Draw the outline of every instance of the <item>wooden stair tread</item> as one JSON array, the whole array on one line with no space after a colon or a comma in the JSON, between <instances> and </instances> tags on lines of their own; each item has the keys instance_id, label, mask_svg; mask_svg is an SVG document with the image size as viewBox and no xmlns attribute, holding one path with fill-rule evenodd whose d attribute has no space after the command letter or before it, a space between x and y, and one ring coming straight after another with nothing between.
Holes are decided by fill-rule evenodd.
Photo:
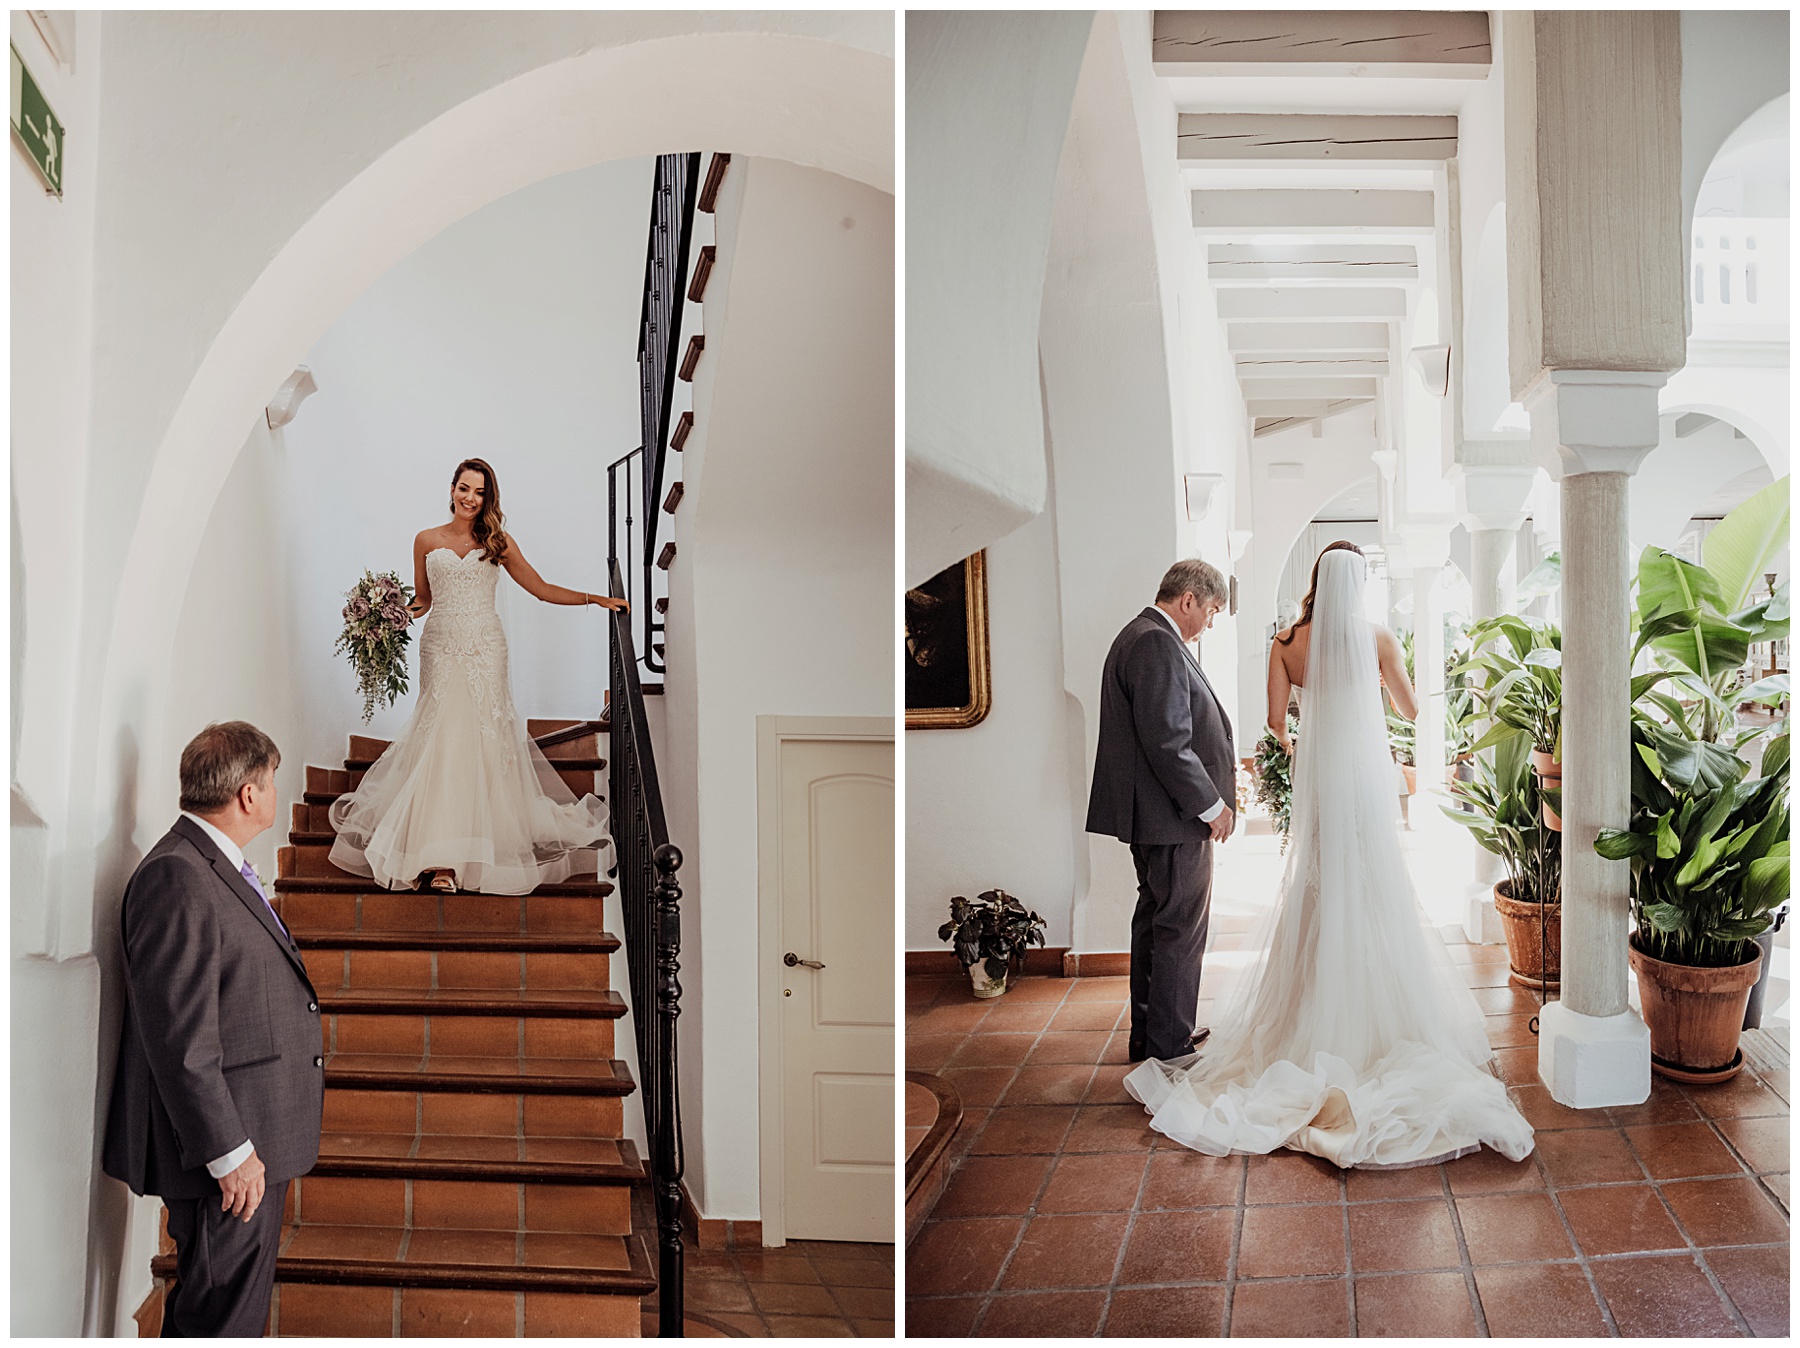
<instances>
[{"instance_id":1,"label":"wooden stair tread","mask_svg":"<svg viewBox=\"0 0 1800 1348\"><path fill-rule=\"evenodd\" d=\"M370 878L354 876L340 871L336 875L316 876L279 877L274 881L276 894L317 892L361 893L376 894L412 892L406 890L386 891ZM530 892L531 896L603 897L612 893L614 888L612 882L601 880L570 881L541 885ZM470 897L525 897L484 895L478 891L458 891ZM453 900L458 895L445 895Z\"/></svg>"},{"instance_id":2,"label":"wooden stair tread","mask_svg":"<svg viewBox=\"0 0 1800 1348\"><path fill-rule=\"evenodd\" d=\"M300 1222L283 1226L276 1281L513 1291L548 1290L607 1295L641 1296L655 1289L654 1271L640 1237L546 1232L485 1231L475 1229L329 1225ZM174 1276L175 1255L158 1255L152 1264L152 1276Z\"/></svg>"},{"instance_id":3,"label":"wooden stair tread","mask_svg":"<svg viewBox=\"0 0 1800 1348\"><path fill-rule=\"evenodd\" d=\"M519 1016L548 1016L584 1019L618 1019L626 1013L625 1003L616 990L560 989L483 989L441 988L428 990L357 987L320 991L319 1004L324 1013L397 1014L426 1015L441 1014Z\"/></svg>"},{"instance_id":4,"label":"wooden stair tread","mask_svg":"<svg viewBox=\"0 0 1800 1348\"><path fill-rule=\"evenodd\" d=\"M644 1179L647 1172L633 1142L627 1139L568 1137L512 1137L454 1134L349 1133L328 1131L322 1134L319 1159L309 1176L326 1176L443 1179L503 1182L555 1182L626 1185Z\"/></svg>"},{"instance_id":5,"label":"wooden stair tread","mask_svg":"<svg viewBox=\"0 0 1800 1348\"><path fill-rule=\"evenodd\" d=\"M568 1094L614 1096L628 1095L636 1089L627 1064L621 1060L548 1058L529 1056L483 1057L434 1054L392 1055L334 1051L324 1056L326 1089L423 1090L518 1094Z\"/></svg>"},{"instance_id":6,"label":"wooden stair tread","mask_svg":"<svg viewBox=\"0 0 1800 1348\"><path fill-rule=\"evenodd\" d=\"M601 771L607 767L607 760L602 757L592 756L570 757L547 757L552 767L574 771ZM344 771L365 771L374 765L375 759L348 759L344 760Z\"/></svg>"},{"instance_id":7,"label":"wooden stair tread","mask_svg":"<svg viewBox=\"0 0 1800 1348\"><path fill-rule=\"evenodd\" d=\"M609 933L588 934L526 934L488 932L356 931L336 933L313 931L293 935L300 948L355 951L421 951L447 953L546 953L610 955L620 949L620 940Z\"/></svg>"}]
</instances>

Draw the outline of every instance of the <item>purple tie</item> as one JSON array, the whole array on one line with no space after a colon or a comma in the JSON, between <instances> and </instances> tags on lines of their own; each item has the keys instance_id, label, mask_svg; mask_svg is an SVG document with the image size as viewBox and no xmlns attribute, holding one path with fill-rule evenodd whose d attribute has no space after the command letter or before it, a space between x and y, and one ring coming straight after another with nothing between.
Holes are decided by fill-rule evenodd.
<instances>
[{"instance_id":1,"label":"purple tie","mask_svg":"<svg viewBox=\"0 0 1800 1348\"><path fill-rule=\"evenodd\" d=\"M278 926L285 935L287 930L270 903L250 863L246 859L241 868L241 874L262 899Z\"/></svg>"}]
</instances>

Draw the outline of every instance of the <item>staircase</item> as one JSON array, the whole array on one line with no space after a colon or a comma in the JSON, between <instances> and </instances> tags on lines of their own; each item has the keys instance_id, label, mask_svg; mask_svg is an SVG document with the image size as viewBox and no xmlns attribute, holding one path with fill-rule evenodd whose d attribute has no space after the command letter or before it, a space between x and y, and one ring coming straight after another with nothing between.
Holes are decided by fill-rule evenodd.
<instances>
[{"instance_id":1,"label":"staircase","mask_svg":"<svg viewBox=\"0 0 1800 1348\"><path fill-rule=\"evenodd\" d=\"M330 865L329 803L356 785L387 742L354 735L342 770L307 766L305 799L293 805L290 845L280 849L274 904L299 945L321 1002L326 1091L320 1161L290 1187L269 1332L276 1335L399 1336L639 1335L641 1298L656 1287L655 1265L632 1221L632 1186L647 1179L644 1164L623 1131L624 1098L637 1089L625 1064L615 1059L614 1031L626 1003L610 985L610 957L621 943L604 929L605 880L589 879L546 885L525 896L390 892ZM555 740L544 751L573 793L598 792L599 727L575 721L533 721L531 735ZM162 1256L153 1271L172 1278L174 1257Z\"/></svg>"}]
</instances>

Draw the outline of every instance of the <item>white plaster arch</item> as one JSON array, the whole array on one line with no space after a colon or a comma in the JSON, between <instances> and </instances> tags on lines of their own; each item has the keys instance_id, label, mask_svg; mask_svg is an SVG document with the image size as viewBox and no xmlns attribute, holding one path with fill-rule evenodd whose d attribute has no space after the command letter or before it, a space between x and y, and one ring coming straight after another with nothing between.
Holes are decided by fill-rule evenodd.
<instances>
[{"instance_id":1,"label":"white plaster arch","mask_svg":"<svg viewBox=\"0 0 1800 1348\"><path fill-rule=\"evenodd\" d=\"M398 143L346 183L291 237L257 278L212 341L157 448L130 545L104 661L101 722L135 695L149 711L144 743L159 743L157 722L166 697L170 642L204 525L244 437L273 389L360 291L425 240L487 203L543 179L604 161L695 149L719 150L819 168L893 192L892 58L841 43L779 33L706 33L635 42L560 60L495 85L449 110ZM164 765L145 758L140 799L158 799Z\"/></svg>"}]
</instances>

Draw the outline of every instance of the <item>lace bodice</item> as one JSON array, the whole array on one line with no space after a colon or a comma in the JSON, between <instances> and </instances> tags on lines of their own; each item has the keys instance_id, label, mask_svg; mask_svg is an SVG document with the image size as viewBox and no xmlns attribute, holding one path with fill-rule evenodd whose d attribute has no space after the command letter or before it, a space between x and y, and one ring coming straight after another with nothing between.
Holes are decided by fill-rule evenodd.
<instances>
[{"instance_id":1,"label":"lace bodice","mask_svg":"<svg viewBox=\"0 0 1800 1348\"><path fill-rule=\"evenodd\" d=\"M482 549L477 548L459 558L451 549L440 547L429 551L425 560L432 601L429 623L434 629L440 622L455 626L463 620L478 620L496 616L495 598L500 568L485 562Z\"/></svg>"}]
</instances>

